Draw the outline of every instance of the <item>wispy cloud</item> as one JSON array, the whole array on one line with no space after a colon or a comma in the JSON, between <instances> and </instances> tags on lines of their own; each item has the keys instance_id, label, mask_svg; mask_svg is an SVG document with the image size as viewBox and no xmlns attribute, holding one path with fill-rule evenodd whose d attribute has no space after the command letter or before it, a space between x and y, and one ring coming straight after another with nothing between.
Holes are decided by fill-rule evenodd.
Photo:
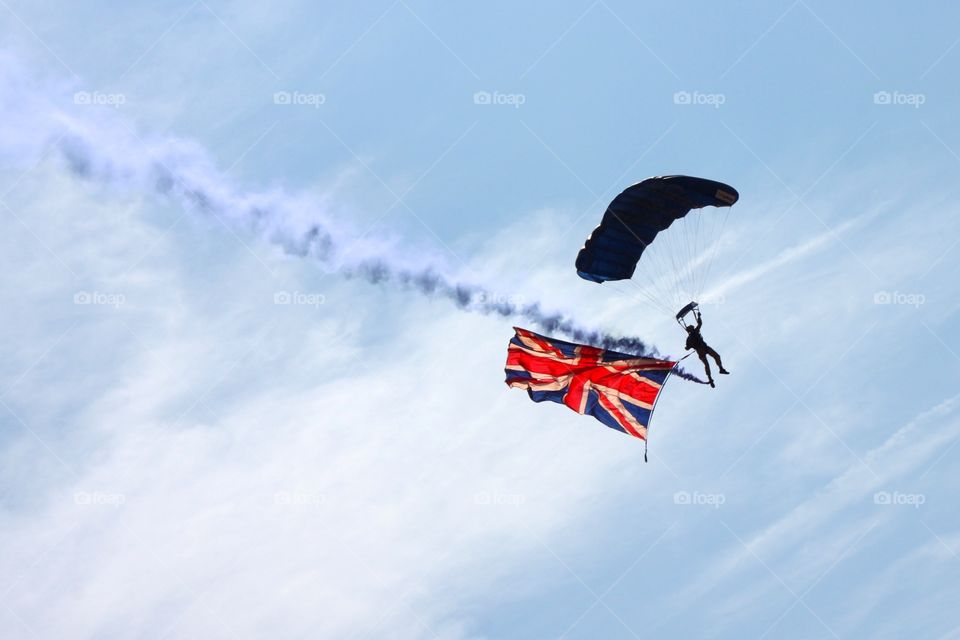
<instances>
[{"instance_id":1,"label":"wispy cloud","mask_svg":"<svg viewBox=\"0 0 960 640\"><path fill-rule=\"evenodd\" d=\"M289 254L309 259L329 271L377 284L388 284L424 295L448 300L460 309L514 319L551 333L560 333L580 342L634 354L659 355L656 349L640 338L615 336L579 322L567 313L545 309L535 300L518 302L516 297L497 293L502 287L476 282L449 265L425 258L424 253L354 229L350 222L331 216L315 198L292 194L280 187L267 190L246 189L227 176L198 143L178 137L140 133L107 109L86 103L70 105L61 89L33 83L16 59L8 55L0 85L3 94L18 96L3 103L0 115L10 130L31 129L30 141L17 140L4 154L26 167L52 145L70 172L81 179L137 193L161 196L174 202L184 211L219 222L241 243L245 243L238 233L260 236L282 247ZM694 380L698 379L678 369L678 375ZM402 205L404 194L392 193Z\"/></svg>"},{"instance_id":2,"label":"wispy cloud","mask_svg":"<svg viewBox=\"0 0 960 640\"><path fill-rule=\"evenodd\" d=\"M782 249L778 255L764 262L754 265L735 273L722 275L716 278L720 283L705 294L703 298L712 299L721 299L735 290L760 279L775 270L808 257L830 246L838 237L861 225L874 214L863 214L857 217L842 223L834 229L821 233L789 247Z\"/></svg>"}]
</instances>

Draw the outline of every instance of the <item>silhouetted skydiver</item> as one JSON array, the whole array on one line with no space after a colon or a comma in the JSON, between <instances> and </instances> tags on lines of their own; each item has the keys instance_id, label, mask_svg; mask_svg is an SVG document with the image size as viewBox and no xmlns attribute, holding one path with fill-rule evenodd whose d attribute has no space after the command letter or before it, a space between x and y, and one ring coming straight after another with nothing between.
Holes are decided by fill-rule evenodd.
<instances>
[{"instance_id":1,"label":"silhouetted skydiver","mask_svg":"<svg viewBox=\"0 0 960 640\"><path fill-rule=\"evenodd\" d=\"M723 367L720 355L705 342L700 332L702 325L702 320L698 312L696 315L697 322L696 326L690 325L686 326L688 337L685 345L685 349L694 349L700 359L703 363L710 387L715 387L707 357L707 355L713 357L719 369L719 374L728 374L729 372Z\"/></svg>"}]
</instances>

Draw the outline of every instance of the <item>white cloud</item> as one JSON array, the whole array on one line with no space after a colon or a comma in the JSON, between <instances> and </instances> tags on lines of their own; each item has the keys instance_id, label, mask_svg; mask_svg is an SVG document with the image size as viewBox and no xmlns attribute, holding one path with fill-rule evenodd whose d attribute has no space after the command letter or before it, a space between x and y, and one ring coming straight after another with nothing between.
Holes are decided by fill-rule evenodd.
<instances>
[{"instance_id":1,"label":"white cloud","mask_svg":"<svg viewBox=\"0 0 960 640\"><path fill-rule=\"evenodd\" d=\"M933 415L902 432L913 439L886 438L898 417L953 384L951 368L924 372L921 359L904 360L914 320L889 315L851 357L833 362L862 332L874 285L854 259L800 211L753 256L722 286L738 294L708 318L710 333L735 371L716 392L674 382L658 408L651 465L639 465L639 444L554 406L534 405L499 381L509 322L454 314L448 303L414 300L357 282L343 284L248 237L244 248L218 222L187 215L166 236L163 231L184 212L64 179L45 166L16 189L9 201L26 226L5 216L4 265L16 287L4 288L6 360L1 366L9 404L26 425L6 413L2 475L5 488L0 573L13 576L0 620L15 636L32 637L19 618L41 637L343 636L470 637L515 593L548 601L523 613L532 619L576 618L580 597L556 598L546 572L523 575L538 556L557 563L537 542L573 530L564 543L619 576L618 548L591 539L596 530L622 541L630 564L640 543L669 530L660 547L620 585L639 575L656 585L706 569L704 580L689 587L628 592L632 614L698 621L697 612L731 612L767 593L773 578L712 519L669 503L674 491L709 487L729 498L721 517L791 584L805 585L853 543L875 516L862 504L878 481L854 457L860 455L885 478L908 478L951 446L953 414ZM484 278L510 272L506 294L547 293L549 306L587 309L594 320L654 339L667 350L681 341L671 319L639 308L630 296L575 280L568 265L581 240L556 227L577 213L550 211L527 217L472 254ZM925 270L935 254L927 246L949 227L905 225L917 212L891 209L871 227L843 237L881 273ZM835 365L814 404L849 449L801 407L776 424L770 422L825 371ZM119 309L72 305L77 289L124 293ZM272 305L277 289L324 294L321 307ZM36 151L36 138L5 122L5 146ZM891 594L881 574L879 592L863 594L857 610L870 611ZM770 620L782 611L773 597L746 613ZM899 534L912 522L899 513L885 517ZM43 105L20 104L21 124ZM312 193L309 200L327 212L331 201ZM290 219L298 231L311 222L307 215ZM846 580L869 580L873 568ZM734 229L747 242L752 229ZM596 523L586 516L608 508ZM937 576L918 570L917 582Z\"/></svg>"},{"instance_id":2,"label":"white cloud","mask_svg":"<svg viewBox=\"0 0 960 640\"><path fill-rule=\"evenodd\" d=\"M875 504L875 492L894 492L917 482L916 478L934 463L938 454L956 440L958 397L953 397L926 411L888 437L882 444L855 460L816 491L807 493L801 502L754 533L734 530L726 543L727 551L709 566L684 593L672 594L672 605L682 609L719 591L724 595L719 608L737 616L776 619L768 598L756 598L764 584L776 591L788 607L794 600L788 589L799 595L813 586L837 564L862 551L862 541L879 523L893 519L895 507ZM759 567L773 567L758 580L735 579Z\"/></svg>"},{"instance_id":3,"label":"white cloud","mask_svg":"<svg viewBox=\"0 0 960 640\"><path fill-rule=\"evenodd\" d=\"M538 537L585 511L611 468L637 458L638 444L583 420L559 407L538 406L502 385L501 370L509 327L498 320L450 313L449 304L399 296L364 284L320 279L309 263L291 261L268 247L256 246L257 258L227 233L212 236L188 220L165 234L146 207L118 201L42 168L24 181L16 205L30 232L6 217L7 242L32 247L4 265L8 272L32 278L17 338L49 346L58 328L78 323L12 390L6 401L51 450L7 417L11 432L18 434L6 453L31 456L49 470L45 477L31 476L27 465L6 474L8 486L36 488L4 514L2 574L12 578L2 617L9 637L86 637L342 636L369 631L370 637L468 637L471 620L461 612L466 595L517 569ZM60 261L82 274L80 281L117 289L127 301L116 309L71 304L77 280ZM323 291L326 301L319 307L273 304L273 290ZM43 353L37 347L23 354L20 365ZM61 417L57 425L44 422L51 409ZM40 248L34 234L45 241L59 259Z\"/></svg>"}]
</instances>

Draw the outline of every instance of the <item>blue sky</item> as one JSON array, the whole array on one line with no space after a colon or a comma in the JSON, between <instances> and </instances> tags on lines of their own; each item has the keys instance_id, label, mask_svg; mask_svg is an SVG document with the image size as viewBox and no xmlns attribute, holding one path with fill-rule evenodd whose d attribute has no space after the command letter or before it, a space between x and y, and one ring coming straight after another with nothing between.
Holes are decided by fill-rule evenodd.
<instances>
[{"instance_id":1,"label":"blue sky","mask_svg":"<svg viewBox=\"0 0 960 640\"><path fill-rule=\"evenodd\" d=\"M597 638L960 638L960 526L952 498L958 488L959 228L955 196L960 157L957 8L947 3L764 3L494 2L465 6L404 0L363 3L277 1L268 8L213 0L145 4L0 1L0 188L5 356L0 367L0 634L5 638ZM647 176L675 173L719 179L740 190L709 285L721 303L708 307L705 333L732 371L714 390L672 379L658 405L647 465L640 444L561 407L536 405L501 382L510 319L461 312L449 302L341 275L356 255L381 255L483 284L492 292L568 312L585 324L649 340L667 354L681 352L683 336L670 318L621 287L598 286L576 278L572 260L612 195ZM157 163L172 166L186 183L210 186L216 203L280 203L277 216L251 221L228 207L208 210L157 193ZM342 251L333 265L284 250L318 220L336 230ZM509 104L476 104L476 92L493 93ZM69 149L81 149L90 162L82 175ZM278 92L309 104L277 104Z\"/></svg>"}]
</instances>

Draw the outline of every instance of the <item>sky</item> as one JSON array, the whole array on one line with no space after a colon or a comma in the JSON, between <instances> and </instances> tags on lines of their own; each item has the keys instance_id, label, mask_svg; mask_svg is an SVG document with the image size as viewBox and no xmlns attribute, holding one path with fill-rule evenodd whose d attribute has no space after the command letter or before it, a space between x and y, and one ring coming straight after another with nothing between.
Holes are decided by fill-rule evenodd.
<instances>
[{"instance_id":1,"label":"sky","mask_svg":"<svg viewBox=\"0 0 960 640\"><path fill-rule=\"evenodd\" d=\"M2 638L749 638L960 638L960 519L950 496L960 491L960 338L960 217L957 212L960 9L950 3L711 2L642 3L624 1L431 3L414 0L248 3L208 0L143 3L0 0L0 258L3 262L0 379L0 626ZM742 195L720 232L704 310L704 334L732 372L711 388L672 378L659 400L644 464L642 443L559 406L538 404L503 384L504 351L517 321L371 277L370 261L483 287L481 296L561 312L584 327L642 339L666 356L681 354L685 336L669 315L643 301L635 284L597 285L577 278L572 261L613 195L645 177L673 173L731 183Z\"/></svg>"}]
</instances>

